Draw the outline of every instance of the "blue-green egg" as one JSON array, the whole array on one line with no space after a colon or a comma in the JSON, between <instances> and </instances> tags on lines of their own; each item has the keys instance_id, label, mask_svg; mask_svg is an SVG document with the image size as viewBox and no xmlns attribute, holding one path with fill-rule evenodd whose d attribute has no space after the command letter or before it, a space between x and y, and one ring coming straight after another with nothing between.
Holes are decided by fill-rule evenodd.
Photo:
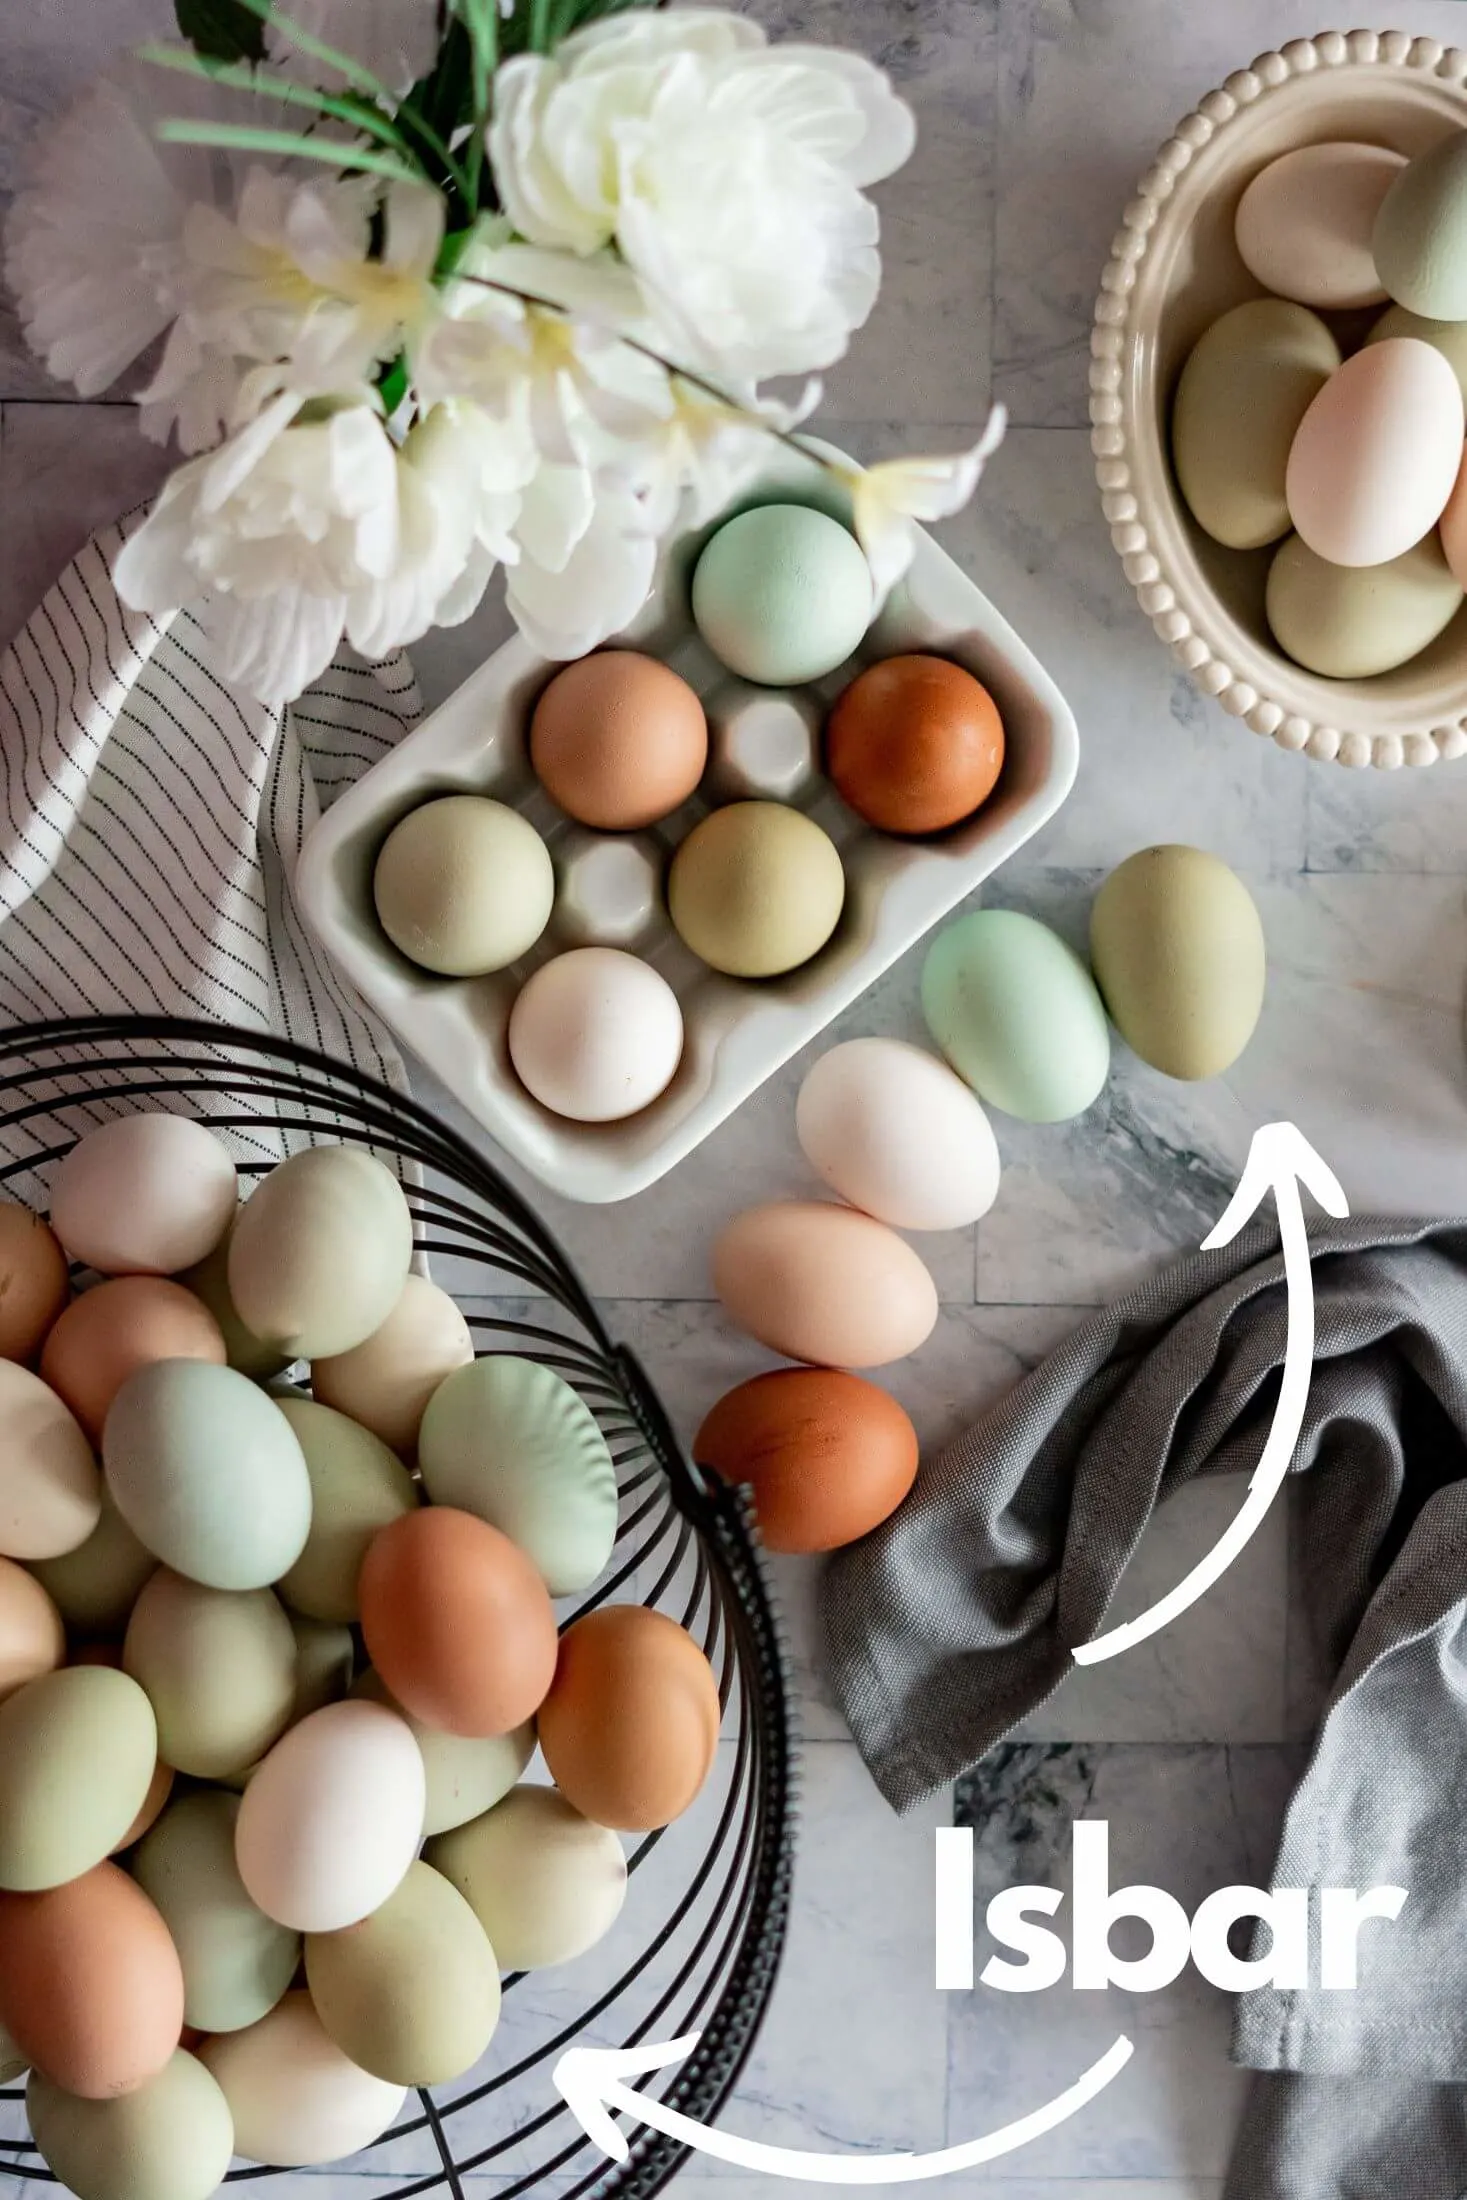
<instances>
[{"instance_id":1,"label":"blue-green egg","mask_svg":"<svg viewBox=\"0 0 1467 2200\"><path fill-rule=\"evenodd\" d=\"M860 644L873 614L873 585L867 560L854 536L834 518L802 504L770 504L747 510L725 523L709 540L698 559L692 582L692 612L699 634L725 666L746 679L767 686L798 685L824 676L846 660Z\"/></svg>"},{"instance_id":2,"label":"blue-green egg","mask_svg":"<svg viewBox=\"0 0 1467 2200\"><path fill-rule=\"evenodd\" d=\"M235 1829L241 1803L235 1795L202 1788L173 1801L140 1844L132 1860L132 1874L162 1916L177 1949L184 1979L186 2024L211 2034L236 2031L255 2023L279 2002L291 1983L301 1952L300 1935L266 1917L248 1897L235 1862Z\"/></svg>"},{"instance_id":3,"label":"blue-green egg","mask_svg":"<svg viewBox=\"0 0 1467 2200\"><path fill-rule=\"evenodd\" d=\"M985 1101L1011 1115L1033 1122L1059 1122L1082 1114L1098 1097L1108 1074L1110 1050L1106 1013L1097 988L1083 961L1056 933L1028 915L1006 910L979 910L965 915L939 933L927 955L921 981L922 1008L930 1032L947 1059Z\"/></svg>"}]
</instances>

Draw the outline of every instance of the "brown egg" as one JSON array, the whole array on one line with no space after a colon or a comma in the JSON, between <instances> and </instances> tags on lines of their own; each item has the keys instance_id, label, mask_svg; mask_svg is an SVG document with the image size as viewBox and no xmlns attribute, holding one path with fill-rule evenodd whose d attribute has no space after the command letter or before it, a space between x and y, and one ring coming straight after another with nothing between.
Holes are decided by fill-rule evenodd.
<instances>
[{"instance_id":1,"label":"brown egg","mask_svg":"<svg viewBox=\"0 0 1467 2200\"><path fill-rule=\"evenodd\" d=\"M359 1577L360 1623L371 1663L400 1707L430 1727L468 1738L508 1734L536 1712L554 1677L558 1641L553 1607L536 1566L509 1538L476 1517L446 1506L430 1506L404 1516L378 1532L369 1547Z\"/></svg>"},{"instance_id":2,"label":"brown egg","mask_svg":"<svg viewBox=\"0 0 1467 2200\"><path fill-rule=\"evenodd\" d=\"M879 661L858 676L838 699L825 726L826 771L845 801L872 826L898 836L939 832L972 815L988 799L998 779L1006 752L1003 725L993 698L973 675L945 658L913 653Z\"/></svg>"},{"instance_id":3,"label":"brown egg","mask_svg":"<svg viewBox=\"0 0 1467 2200\"><path fill-rule=\"evenodd\" d=\"M548 793L567 814L585 825L613 831L638 829L653 824L679 807L695 790L706 766L708 741L704 710L694 690L667 666L636 651L600 650L566 667L551 680L535 707L529 736L532 765Z\"/></svg>"},{"instance_id":4,"label":"brown egg","mask_svg":"<svg viewBox=\"0 0 1467 2200\"><path fill-rule=\"evenodd\" d=\"M645 1831L663 1827L691 1805L713 1765L721 1720L718 1690L708 1659L686 1631L665 1614L642 1606L605 1606L576 1621L562 1637L553 1687L538 1713L537 1734L553 1779L572 1806L599 1825L619 1830Z\"/></svg>"},{"instance_id":5,"label":"brown egg","mask_svg":"<svg viewBox=\"0 0 1467 2200\"><path fill-rule=\"evenodd\" d=\"M34 2068L59 2086L86 2099L105 2099L132 2092L164 2068L178 2044L183 2022L184 1986L179 1959L162 1917L138 1886L116 1865L105 1862L62 1886L35 1894L0 1893L0 2021Z\"/></svg>"},{"instance_id":6,"label":"brown egg","mask_svg":"<svg viewBox=\"0 0 1467 2200\"><path fill-rule=\"evenodd\" d=\"M0 1200L0 1358L32 1365L48 1332L66 1304L69 1294L68 1266L62 1248L46 1223L23 1205Z\"/></svg>"},{"instance_id":7,"label":"brown egg","mask_svg":"<svg viewBox=\"0 0 1467 2200\"><path fill-rule=\"evenodd\" d=\"M0 1558L0 1702L27 1682L64 1664L66 1657L66 1636L61 1614L45 1588L25 1568L8 1559Z\"/></svg>"},{"instance_id":8,"label":"brown egg","mask_svg":"<svg viewBox=\"0 0 1467 2200\"><path fill-rule=\"evenodd\" d=\"M53 1326L41 1357L40 1374L74 1414L93 1443L100 1443L106 1413L122 1384L141 1367L158 1361L188 1359L225 1365L226 1345L219 1325L202 1301L182 1285L159 1277L138 1275L110 1279L78 1297Z\"/></svg>"},{"instance_id":9,"label":"brown egg","mask_svg":"<svg viewBox=\"0 0 1467 2200\"><path fill-rule=\"evenodd\" d=\"M730 1391L707 1415L695 1439L694 1458L729 1481L751 1484L764 1543L774 1552L816 1552L836 1549L867 1534L894 1511L913 1485L920 1457L917 1436L909 1417L888 1393L851 1373L821 1368L794 1368L762 1374Z\"/></svg>"}]
</instances>

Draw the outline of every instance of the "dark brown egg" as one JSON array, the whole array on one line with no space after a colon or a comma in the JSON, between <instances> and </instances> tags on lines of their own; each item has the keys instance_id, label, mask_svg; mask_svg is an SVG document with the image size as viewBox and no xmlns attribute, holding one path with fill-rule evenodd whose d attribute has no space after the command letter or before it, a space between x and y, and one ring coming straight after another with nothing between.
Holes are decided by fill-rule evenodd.
<instances>
[{"instance_id":1,"label":"dark brown egg","mask_svg":"<svg viewBox=\"0 0 1467 2200\"><path fill-rule=\"evenodd\" d=\"M990 797L1002 768L1005 747L1002 721L989 691L970 673L945 658L912 653L880 661L859 675L837 700L826 726L826 771L845 801L869 824L892 835L913 836L941 831L972 815Z\"/></svg>"},{"instance_id":2,"label":"dark brown egg","mask_svg":"<svg viewBox=\"0 0 1467 2200\"><path fill-rule=\"evenodd\" d=\"M847 1372L821 1368L777 1370L751 1379L724 1396L706 1417L694 1443L694 1457L728 1481L751 1484L763 1540L773 1552L825 1552L855 1541L889 1517L910 1490L918 1468L919 1446L911 1420L896 1401L876 1385Z\"/></svg>"}]
</instances>

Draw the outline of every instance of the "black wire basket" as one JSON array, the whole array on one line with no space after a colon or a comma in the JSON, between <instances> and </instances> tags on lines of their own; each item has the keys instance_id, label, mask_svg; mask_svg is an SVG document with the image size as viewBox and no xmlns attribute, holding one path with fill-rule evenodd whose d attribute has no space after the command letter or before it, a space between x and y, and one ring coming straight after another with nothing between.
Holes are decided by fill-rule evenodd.
<instances>
[{"instance_id":1,"label":"black wire basket","mask_svg":"<svg viewBox=\"0 0 1467 2200\"><path fill-rule=\"evenodd\" d=\"M642 2200L666 2186L688 2154L680 2142L627 2120L628 2160L613 2166L582 2131L550 2080L555 2060L573 2043L628 2047L699 2034L685 2060L636 2082L687 2116L709 2123L734 2089L769 2001L784 1941L790 1897L795 1773L783 1650L744 1494L707 1483L682 1454L656 1395L632 1353L613 1343L569 1264L521 1196L466 1142L405 1095L294 1043L206 1024L135 1018L89 1018L25 1027L0 1035L0 1187L44 1211L52 1170L86 1128L143 1106L190 1114L226 1138L245 1177L259 1177L286 1153L315 1142L357 1142L398 1169L413 1213L417 1246L466 1313L479 1352L507 1351L544 1361L574 1385L595 1413L615 1457L622 1500L617 1544L606 1577L560 1621L614 1599L658 1606L690 1630L713 1662L724 1716L716 1765L693 1812L632 1849L627 1908L598 1950L561 1970L507 1977L502 2023L484 2063L456 2085L412 2096L397 2124L353 2164L391 2181L381 2200L446 2190L464 2200L464 2177L495 2175L499 2200L554 2182L558 2200L586 2193ZM55 2184L26 2133L23 2089L0 2090L0 2173ZM248 2167L230 2172L239 2181L294 2173Z\"/></svg>"}]
</instances>

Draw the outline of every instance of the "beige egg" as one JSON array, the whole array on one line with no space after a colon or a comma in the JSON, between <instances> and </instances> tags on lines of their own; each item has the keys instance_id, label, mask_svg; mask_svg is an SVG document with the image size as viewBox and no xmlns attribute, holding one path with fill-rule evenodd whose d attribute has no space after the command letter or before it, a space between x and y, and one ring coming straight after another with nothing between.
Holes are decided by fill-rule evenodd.
<instances>
[{"instance_id":1,"label":"beige egg","mask_svg":"<svg viewBox=\"0 0 1467 2200\"><path fill-rule=\"evenodd\" d=\"M812 1201L779 1201L747 1210L727 1225L715 1243L712 1260L714 1288L733 1324L778 1353L815 1364L857 1369L889 1363L915 1351L932 1331L939 1311L936 1287L917 1253L889 1228L849 1208Z\"/></svg>"},{"instance_id":2,"label":"beige egg","mask_svg":"<svg viewBox=\"0 0 1467 2200\"><path fill-rule=\"evenodd\" d=\"M1290 448L1286 479L1288 507L1296 531L1320 557L1339 565L1370 568L1398 558L1429 533L1441 517L1461 466L1464 440L1464 398L1454 370L1438 349L1415 338L1401 337L1370 346L1348 358L1309 405Z\"/></svg>"},{"instance_id":3,"label":"beige egg","mask_svg":"<svg viewBox=\"0 0 1467 2200\"><path fill-rule=\"evenodd\" d=\"M132 2092L110 2100L82 2100L35 2074L27 2091L28 2121L40 2153L59 2180L82 2200L210 2200L226 2174L233 2151L233 2126L227 2103L213 2078L196 2058L180 2048L161 2072Z\"/></svg>"},{"instance_id":4,"label":"beige egg","mask_svg":"<svg viewBox=\"0 0 1467 2200\"><path fill-rule=\"evenodd\" d=\"M0 1554L27 1561L57 1558L79 1548L95 1529L101 1512L102 1482L91 1447L75 1417L40 1378L13 1362L0 1360Z\"/></svg>"},{"instance_id":5,"label":"beige egg","mask_svg":"<svg viewBox=\"0 0 1467 2200\"><path fill-rule=\"evenodd\" d=\"M239 1194L235 1166L223 1144L203 1125L183 1115L147 1112L114 1119L87 1133L61 1162L52 1187L51 1226L71 1257L103 1274L173 1274L207 1257L229 1227Z\"/></svg>"},{"instance_id":6,"label":"beige egg","mask_svg":"<svg viewBox=\"0 0 1467 2200\"><path fill-rule=\"evenodd\" d=\"M627 1864L620 1840L612 1830L592 1824L554 1788L519 1785L487 1814L432 1842L427 1861L445 1875L468 1901L506 1970L519 1971L567 1962L589 1950L609 1932L621 1912L627 1890Z\"/></svg>"},{"instance_id":7,"label":"beige egg","mask_svg":"<svg viewBox=\"0 0 1467 2200\"><path fill-rule=\"evenodd\" d=\"M1274 556L1267 581L1266 604L1269 625L1278 644L1294 661L1327 678L1364 679L1389 671L1421 654L1451 623L1463 604L1463 590L1435 535L1431 535L1386 564L1362 568L1341 567L1320 557L1295 535Z\"/></svg>"},{"instance_id":8,"label":"beige egg","mask_svg":"<svg viewBox=\"0 0 1467 2200\"><path fill-rule=\"evenodd\" d=\"M198 2056L217 2080L233 2117L236 2152L246 2159L279 2167L306 2167L343 2160L371 2143L394 2123L406 2099L406 2089L375 2078L350 2061L324 2030L307 1991L291 1992L259 2022L243 2030L204 2040Z\"/></svg>"},{"instance_id":9,"label":"beige egg","mask_svg":"<svg viewBox=\"0 0 1467 2200\"><path fill-rule=\"evenodd\" d=\"M412 1458L424 1411L442 1379L475 1356L472 1337L463 1315L448 1294L424 1277L409 1274L397 1304L379 1329L351 1352L314 1361L311 1372L313 1396L373 1433L401 1458Z\"/></svg>"},{"instance_id":10,"label":"beige egg","mask_svg":"<svg viewBox=\"0 0 1467 2200\"><path fill-rule=\"evenodd\" d=\"M357 2066L392 2084L430 2086L447 2083L473 2067L487 2049L499 2019L501 1992L497 1956L470 1904L450 1881L420 1861L412 1863L400 1885L371 1916L339 1932L307 1935L304 1958L309 1989L323 2027Z\"/></svg>"},{"instance_id":11,"label":"beige egg","mask_svg":"<svg viewBox=\"0 0 1467 2200\"><path fill-rule=\"evenodd\" d=\"M33 1363L53 1323L66 1305L70 1292L67 1260L58 1241L43 1219L15 1201L0 1200L0 1357L26 1364Z\"/></svg>"},{"instance_id":12,"label":"beige egg","mask_svg":"<svg viewBox=\"0 0 1467 2200\"><path fill-rule=\"evenodd\" d=\"M1236 214L1236 243L1245 266L1264 287L1283 298L1326 309L1345 310L1383 302L1387 294L1372 253L1373 230L1385 197L1406 166L1404 155L1380 145L1350 142L1325 142L1301 146L1276 158L1259 172L1244 191Z\"/></svg>"},{"instance_id":13,"label":"beige egg","mask_svg":"<svg viewBox=\"0 0 1467 2200\"><path fill-rule=\"evenodd\" d=\"M156 1568L157 1562L125 1522L104 1485L99 1521L84 1543L60 1558L33 1562L30 1569L52 1597L68 1627L82 1636L108 1636L121 1632L141 1590Z\"/></svg>"},{"instance_id":14,"label":"beige egg","mask_svg":"<svg viewBox=\"0 0 1467 2200\"><path fill-rule=\"evenodd\" d=\"M368 1548L377 1531L417 1507L417 1491L405 1467L377 1436L323 1403L302 1398L277 1401L304 1454L311 1484L312 1517L304 1551L279 1582L279 1594L290 1607L312 1618L339 1623L355 1622L359 1615L357 1580Z\"/></svg>"},{"instance_id":15,"label":"beige egg","mask_svg":"<svg viewBox=\"0 0 1467 2200\"><path fill-rule=\"evenodd\" d=\"M124 1645L124 1668L144 1689L157 1717L159 1753L169 1765L196 1778L215 1779L256 1763L284 1730L292 1712L296 1685L296 1643L287 1616L271 1590L226 1591L210 1588L160 1568L145 1586L131 1616Z\"/></svg>"},{"instance_id":16,"label":"beige egg","mask_svg":"<svg viewBox=\"0 0 1467 2200\"><path fill-rule=\"evenodd\" d=\"M535 1750L535 1729L532 1720L501 1736L468 1738L435 1729L414 1718L390 1695L378 1675L370 1669L356 1682L353 1693L389 1707L405 1721L415 1737L424 1762L427 1800L423 1828L424 1836L433 1836L463 1824L491 1809L517 1782Z\"/></svg>"},{"instance_id":17,"label":"beige egg","mask_svg":"<svg viewBox=\"0 0 1467 2200\"><path fill-rule=\"evenodd\" d=\"M24 1568L7 1559L0 1559L0 1702L31 1679L62 1666L66 1653L66 1638L61 1614L42 1584Z\"/></svg>"}]
</instances>

